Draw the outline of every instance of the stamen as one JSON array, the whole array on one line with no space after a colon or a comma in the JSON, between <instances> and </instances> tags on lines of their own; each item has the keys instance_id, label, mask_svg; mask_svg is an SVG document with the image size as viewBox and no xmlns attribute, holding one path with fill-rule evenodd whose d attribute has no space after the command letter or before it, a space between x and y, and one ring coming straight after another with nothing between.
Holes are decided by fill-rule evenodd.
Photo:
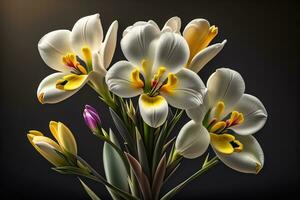
<instances>
[{"instance_id":1,"label":"stamen","mask_svg":"<svg viewBox=\"0 0 300 200\"><path fill-rule=\"evenodd\" d=\"M69 67L75 68L78 63L76 59L76 56L72 53L68 53L68 54L62 57L62 59L63 63Z\"/></svg>"},{"instance_id":2,"label":"stamen","mask_svg":"<svg viewBox=\"0 0 300 200\"><path fill-rule=\"evenodd\" d=\"M171 73L169 73L167 83L163 85L160 89L160 91L169 92L167 93L172 93L174 89L175 89L178 83L178 78L176 77L177 76Z\"/></svg>"},{"instance_id":3,"label":"stamen","mask_svg":"<svg viewBox=\"0 0 300 200\"><path fill-rule=\"evenodd\" d=\"M218 121L220 122L215 123L210 130L211 133L218 133L222 132L222 129L223 131L225 127L226 129L226 122L222 121Z\"/></svg>"},{"instance_id":4,"label":"stamen","mask_svg":"<svg viewBox=\"0 0 300 200\"><path fill-rule=\"evenodd\" d=\"M227 127L228 127L240 124L244 122L244 119L243 114L236 111L233 111L231 114L230 120L229 118L226 122L227 122Z\"/></svg>"},{"instance_id":5,"label":"stamen","mask_svg":"<svg viewBox=\"0 0 300 200\"><path fill-rule=\"evenodd\" d=\"M88 74L87 70L81 65L79 64L75 67L83 74Z\"/></svg>"},{"instance_id":6,"label":"stamen","mask_svg":"<svg viewBox=\"0 0 300 200\"><path fill-rule=\"evenodd\" d=\"M131 77L132 85L137 88L142 88L144 87L144 83L140 78L140 73L138 69L137 68L135 69L131 72Z\"/></svg>"}]
</instances>

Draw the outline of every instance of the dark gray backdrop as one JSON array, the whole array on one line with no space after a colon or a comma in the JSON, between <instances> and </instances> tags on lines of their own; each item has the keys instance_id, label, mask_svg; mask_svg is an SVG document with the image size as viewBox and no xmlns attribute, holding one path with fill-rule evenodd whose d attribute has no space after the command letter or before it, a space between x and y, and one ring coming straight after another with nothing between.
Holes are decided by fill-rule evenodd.
<instances>
[{"instance_id":1,"label":"dark gray backdrop","mask_svg":"<svg viewBox=\"0 0 300 200\"><path fill-rule=\"evenodd\" d=\"M128 1L104 0L78 1L56 0L2 0L0 4L1 37L1 116L0 148L1 172L1 194L4 199L61 199L89 199L75 177L59 175L50 169L50 164L34 151L26 137L26 131L35 128L49 134L48 125L49 120L59 120L65 122L73 131L78 142L79 153L97 169L102 170L101 153L102 144L87 129L82 119L82 111L85 104L91 104L99 110L105 128L112 126L108 112L92 90L87 87L64 102L54 105L40 105L36 98L36 89L42 79L53 71L44 64L37 51L37 42L44 34L57 29L71 29L78 18L99 12L105 32L112 20L119 19L119 37L124 29L135 21L153 19L161 26L169 18L175 15L180 16L184 25L194 18L203 17L219 27L219 34L213 42L219 42L226 38L228 42L222 52L202 70L200 75L205 82L210 74L218 67L230 67L240 72L246 81L246 92L259 97L266 107L269 117L266 125L256 136L265 152L265 166L259 175L242 174L220 165L190 185L175 198L180 199L221 199L235 199L261 197L286 196L296 192L296 185L299 181L299 97L299 41L299 19L297 6L289 1L233 1L216 0L191 2L187 1L171 1L167 2L134 0ZM171 179L171 186L186 177L200 165L201 159L184 162L177 176ZM107 196L103 186L88 182L105 200ZM118 44L113 63L123 58ZM186 117L178 127L188 120Z\"/></svg>"}]
</instances>

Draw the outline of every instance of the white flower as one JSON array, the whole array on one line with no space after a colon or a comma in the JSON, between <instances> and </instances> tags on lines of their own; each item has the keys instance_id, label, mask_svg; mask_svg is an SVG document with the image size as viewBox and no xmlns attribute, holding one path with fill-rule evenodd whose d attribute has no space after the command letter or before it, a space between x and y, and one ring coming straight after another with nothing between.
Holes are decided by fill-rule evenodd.
<instances>
[{"instance_id":1,"label":"white flower","mask_svg":"<svg viewBox=\"0 0 300 200\"><path fill-rule=\"evenodd\" d=\"M264 164L264 154L258 142L252 135L261 129L265 124L267 117L267 112L260 100L253 96L248 94L244 94L245 86L243 79L239 73L230 69L225 68L221 68L211 75L207 83L207 90L202 105L195 108L187 110L188 116L196 122L192 126L203 127L194 129L194 137L200 137L197 139L190 140L185 136L193 134L183 130L190 126L192 122L185 125L180 133L176 142L176 151L183 156L189 158L193 158L201 155L205 150L209 141L206 136L210 135L210 143L219 159L223 161L228 166L238 171L248 173L258 173ZM202 141L202 144L197 146L190 144L194 141ZM187 140L188 145L179 145L185 142L179 140ZM194 149L187 150L189 144ZM207 131L203 130L204 126Z\"/></svg>"},{"instance_id":2,"label":"white flower","mask_svg":"<svg viewBox=\"0 0 300 200\"><path fill-rule=\"evenodd\" d=\"M71 31L67 30L58 30L50 32L41 38L38 44L38 49L42 58L47 65L58 72L50 75L43 79L38 88L37 93L38 98L41 103L57 103L71 96L75 93L89 81L99 83L99 80L104 78L107 69L112 59L116 45L118 22L114 21L111 25L103 42L103 33L102 26L100 21L99 14L94 14L80 19L76 22Z\"/></svg>"},{"instance_id":3,"label":"white flower","mask_svg":"<svg viewBox=\"0 0 300 200\"><path fill-rule=\"evenodd\" d=\"M168 110L168 103L176 108L185 109L189 109L201 104L203 91L205 87L203 83L196 73L184 68L189 56L189 49L185 39L170 28L162 32L155 23L151 20L147 22L138 22L124 31L124 36L121 41L121 47L124 54L128 61L120 61L113 65L108 71L106 77L106 82L109 89L118 96L127 98L140 95L139 102L140 112L143 119L146 123L152 127L157 127L163 124L167 118ZM174 23L168 22L172 25L165 27L174 27Z\"/></svg>"},{"instance_id":4,"label":"white flower","mask_svg":"<svg viewBox=\"0 0 300 200\"><path fill-rule=\"evenodd\" d=\"M189 47L190 53L187 63L186 62L185 67L197 73L211 60L222 50L227 41L228 40L223 40L223 42L214 44L213 45L209 45L213 39L217 36L218 32L218 28L214 25L211 26L209 22L205 19L197 18L188 23L184 29L182 34L186 41ZM172 32L176 33L181 34L180 30L181 28L181 19L176 16L171 18L166 22L164 26L160 31L160 33L168 32ZM123 33L123 37L133 28L139 26L149 23L156 27L157 30L159 30L159 26L152 20L147 21L149 22L139 21L132 25L126 28Z\"/></svg>"}]
</instances>

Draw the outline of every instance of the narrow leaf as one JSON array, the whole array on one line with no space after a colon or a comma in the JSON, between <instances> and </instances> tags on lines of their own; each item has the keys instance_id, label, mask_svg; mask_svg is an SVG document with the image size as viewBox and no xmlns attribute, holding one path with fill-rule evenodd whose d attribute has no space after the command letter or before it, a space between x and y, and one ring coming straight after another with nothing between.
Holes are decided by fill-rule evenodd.
<instances>
[{"instance_id":1,"label":"narrow leaf","mask_svg":"<svg viewBox=\"0 0 300 200\"><path fill-rule=\"evenodd\" d=\"M109 108L110 112L111 115L115 125L118 131L122 137L126 142L128 144L128 148L132 151L135 152L134 150L135 148L133 139L128 130L123 122L113 109Z\"/></svg>"},{"instance_id":2,"label":"narrow leaf","mask_svg":"<svg viewBox=\"0 0 300 200\"><path fill-rule=\"evenodd\" d=\"M150 177L150 173L149 166L148 162L147 155L144 143L142 139L139 131L136 126L135 131L136 129L136 137L137 145L138 155L139 161L141 165L148 177Z\"/></svg>"},{"instance_id":3,"label":"narrow leaf","mask_svg":"<svg viewBox=\"0 0 300 200\"><path fill-rule=\"evenodd\" d=\"M166 156L164 153L164 155L161 159L159 163L153 178L152 187L152 196L153 196L155 200L157 200L159 196L160 190L164 182L164 180L166 169Z\"/></svg>"},{"instance_id":4,"label":"narrow leaf","mask_svg":"<svg viewBox=\"0 0 300 200\"><path fill-rule=\"evenodd\" d=\"M86 192L90 197L92 200L102 200L86 185L79 177L79 180L81 183L83 187Z\"/></svg>"},{"instance_id":5,"label":"narrow leaf","mask_svg":"<svg viewBox=\"0 0 300 200\"><path fill-rule=\"evenodd\" d=\"M134 157L127 153L125 153L132 168L135 176L139 184L140 189L144 198L142 199L147 200L152 200L152 196L151 191L150 184L145 174L144 173L142 168L140 164Z\"/></svg>"}]
</instances>

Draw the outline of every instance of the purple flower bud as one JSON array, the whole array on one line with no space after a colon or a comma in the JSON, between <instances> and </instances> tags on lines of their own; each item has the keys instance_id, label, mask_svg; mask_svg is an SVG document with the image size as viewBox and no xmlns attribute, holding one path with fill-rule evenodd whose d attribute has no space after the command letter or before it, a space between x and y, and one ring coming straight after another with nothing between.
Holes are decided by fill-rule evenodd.
<instances>
[{"instance_id":1,"label":"purple flower bud","mask_svg":"<svg viewBox=\"0 0 300 200\"><path fill-rule=\"evenodd\" d=\"M99 127L101 127L101 121L99 115L96 110L96 109L89 105L86 105L84 111L83 110L83 115L86 125L92 130L90 131L96 132L100 132Z\"/></svg>"}]
</instances>

